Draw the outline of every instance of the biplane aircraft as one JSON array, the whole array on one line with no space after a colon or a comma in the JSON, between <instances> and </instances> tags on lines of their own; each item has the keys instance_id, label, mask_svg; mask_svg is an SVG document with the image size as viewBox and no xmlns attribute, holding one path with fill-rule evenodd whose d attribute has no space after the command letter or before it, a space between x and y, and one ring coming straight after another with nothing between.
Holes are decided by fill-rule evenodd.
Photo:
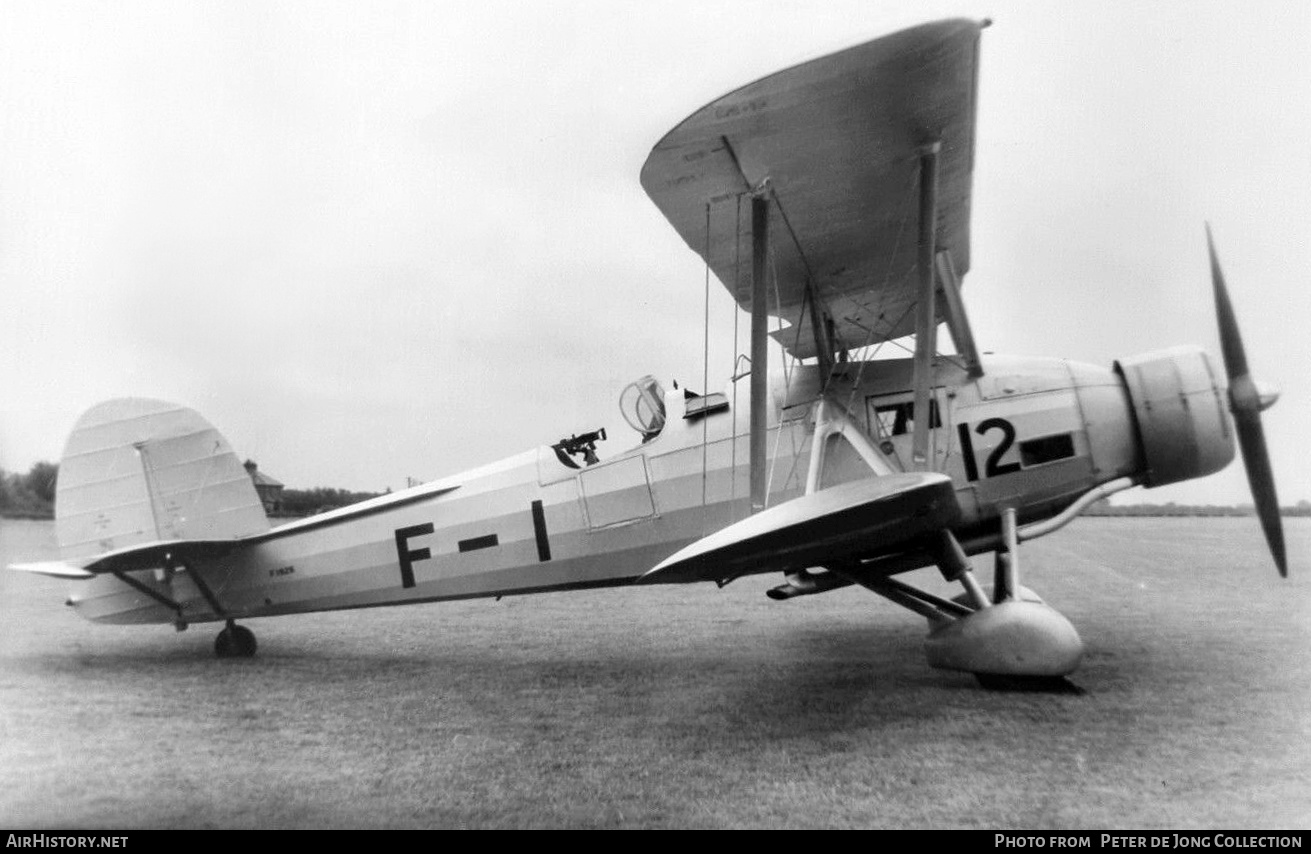
<instances>
[{"instance_id":1,"label":"biplane aircraft","mask_svg":"<svg viewBox=\"0 0 1311 854\"><path fill-rule=\"evenodd\" d=\"M600 455L605 430L573 436L458 475L272 528L249 477L226 440L193 410L150 399L112 399L83 414L67 442L57 482L58 561L13 568L77 580L69 604L88 619L112 623L225 623L214 645L219 656L253 656L256 640L241 618L644 583L728 582L751 573L781 573L769 596L781 600L860 585L928 619L928 664L994 678L1058 679L1079 665L1083 645L1070 622L1021 585L1021 543L1065 526L1092 502L1135 485L1154 487L1218 472L1241 450L1264 532L1280 573L1286 574L1285 550L1260 415L1278 396L1252 379L1209 230L1207 238L1226 380L1200 348L1167 349L1096 366L1058 359L980 355L960 291L970 264L970 218L980 37L987 22L949 20L918 26L784 70L725 95L692 114L655 144L640 174L645 192L751 318L750 352L722 391L694 393L645 376L622 390L620 414L635 432L629 449ZM923 590L899 576L931 565L963 589L953 600ZM991 589L975 578L970 555L996 553ZM914 337L909 358L874 358L879 344ZM768 365L770 335L790 358L783 371ZM938 348L943 324L954 347Z\"/></svg>"}]
</instances>

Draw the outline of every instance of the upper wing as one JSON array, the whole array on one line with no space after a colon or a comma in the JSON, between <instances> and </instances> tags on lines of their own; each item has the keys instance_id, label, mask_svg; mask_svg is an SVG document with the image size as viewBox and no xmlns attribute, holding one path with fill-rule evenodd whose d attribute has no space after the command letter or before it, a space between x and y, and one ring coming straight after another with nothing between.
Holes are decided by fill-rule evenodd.
<instances>
[{"instance_id":1,"label":"upper wing","mask_svg":"<svg viewBox=\"0 0 1311 854\"><path fill-rule=\"evenodd\" d=\"M830 315L841 347L854 348L913 333L914 317L919 150L928 143L940 141L937 234L937 249L950 251L959 275L969 269L969 220L973 157L979 21L948 20L912 28L776 73L714 101L684 120L655 146L641 171L642 186L685 241L702 256L744 309L751 308L751 214L739 208L741 196L767 178L781 215L770 216L770 246L778 284L778 306L769 311L792 324L775 335L791 354L802 359L816 354L810 321L800 322L807 279Z\"/></svg>"}]
</instances>

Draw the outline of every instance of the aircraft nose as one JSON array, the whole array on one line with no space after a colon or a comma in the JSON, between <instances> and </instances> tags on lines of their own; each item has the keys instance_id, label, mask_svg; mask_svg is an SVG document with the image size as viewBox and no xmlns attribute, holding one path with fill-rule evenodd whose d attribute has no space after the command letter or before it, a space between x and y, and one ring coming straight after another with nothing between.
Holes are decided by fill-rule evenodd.
<instances>
[{"instance_id":1,"label":"aircraft nose","mask_svg":"<svg viewBox=\"0 0 1311 854\"><path fill-rule=\"evenodd\" d=\"M1236 412L1246 412L1255 413L1267 410L1276 403L1280 396L1280 392L1278 388L1270 384L1255 380L1249 375L1243 375L1231 381L1229 393L1231 409Z\"/></svg>"},{"instance_id":2,"label":"aircraft nose","mask_svg":"<svg viewBox=\"0 0 1311 854\"><path fill-rule=\"evenodd\" d=\"M1280 390L1272 384L1264 383L1259 381L1255 383L1259 402L1259 409L1262 411L1267 410L1277 402L1280 396Z\"/></svg>"}]
</instances>

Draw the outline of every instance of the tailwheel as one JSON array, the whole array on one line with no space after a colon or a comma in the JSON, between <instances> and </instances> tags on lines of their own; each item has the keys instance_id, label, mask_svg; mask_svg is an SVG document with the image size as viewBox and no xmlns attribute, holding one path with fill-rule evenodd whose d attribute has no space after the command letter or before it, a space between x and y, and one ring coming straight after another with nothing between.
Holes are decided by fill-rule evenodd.
<instances>
[{"instance_id":1,"label":"tailwheel","mask_svg":"<svg viewBox=\"0 0 1311 854\"><path fill-rule=\"evenodd\" d=\"M215 640L215 655L220 658L249 658L255 655L257 647L256 637L252 631L229 620L226 626L217 636Z\"/></svg>"}]
</instances>

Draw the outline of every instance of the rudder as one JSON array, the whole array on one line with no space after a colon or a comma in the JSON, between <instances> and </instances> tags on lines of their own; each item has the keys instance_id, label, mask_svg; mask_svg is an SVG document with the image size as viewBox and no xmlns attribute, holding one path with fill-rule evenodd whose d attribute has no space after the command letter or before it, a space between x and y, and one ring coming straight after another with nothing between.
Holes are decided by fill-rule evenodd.
<instances>
[{"instance_id":1,"label":"rudder","mask_svg":"<svg viewBox=\"0 0 1311 854\"><path fill-rule=\"evenodd\" d=\"M139 398L122 398L104 402L83 413L69 436L60 465L56 491L56 529L62 558L68 560L158 540L235 538L267 531L269 524L263 505L247 472L223 436L194 410L162 401Z\"/></svg>"}]
</instances>

